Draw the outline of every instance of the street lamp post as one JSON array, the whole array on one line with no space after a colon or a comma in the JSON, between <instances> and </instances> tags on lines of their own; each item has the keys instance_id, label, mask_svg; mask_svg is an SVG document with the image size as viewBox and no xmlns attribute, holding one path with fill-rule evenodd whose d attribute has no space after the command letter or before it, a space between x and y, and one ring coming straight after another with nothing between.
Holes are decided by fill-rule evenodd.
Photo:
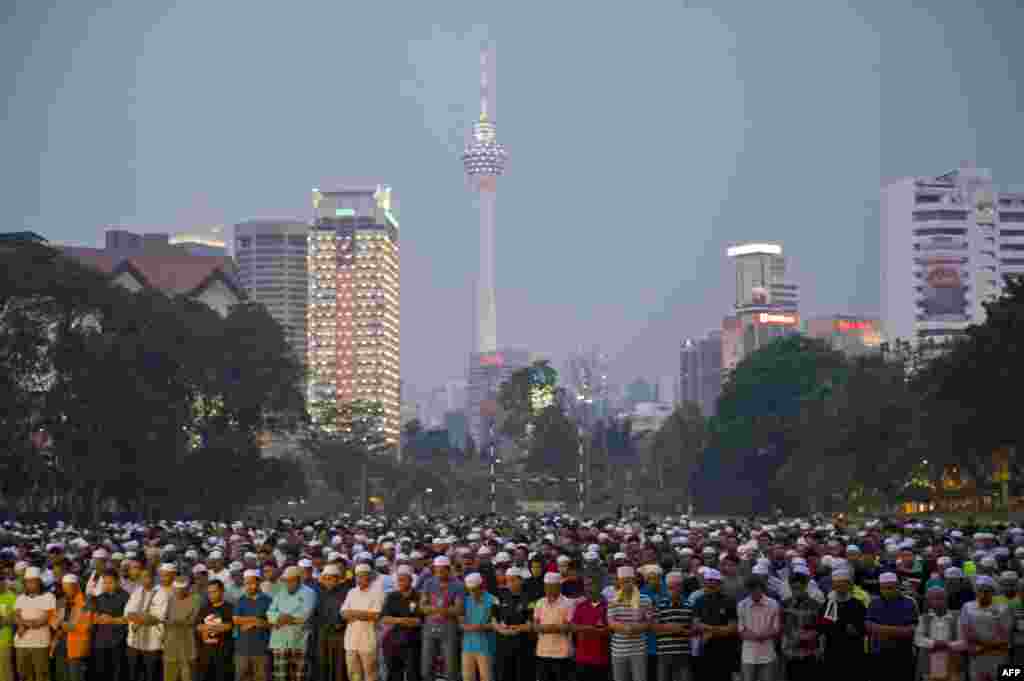
<instances>
[{"instance_id":1,"label":"street lamp post","mask_svg":"<svg viewBox=\"0 0 1024 681\"><path fill-rule=\"evenodd\" d=\"M489 445L490 487L490 512L495 515L496 512L496 457L494 435L494 424L492 423L489 428Z\"/></svg>"},{"instance_id":2,"label":"street lamp post","mask_svg":"<svg viewBox=\"0 0 1024 681\"><path fill-rule=\"evenodd\" d=\"M584 474L585 468L584 453L584 430L581 425L578 429L579 442L578 440L578 474L577 478L578 498L578 509L581 516L583 515L585 508L585 499Z\"/></svg>"}]
</instances>

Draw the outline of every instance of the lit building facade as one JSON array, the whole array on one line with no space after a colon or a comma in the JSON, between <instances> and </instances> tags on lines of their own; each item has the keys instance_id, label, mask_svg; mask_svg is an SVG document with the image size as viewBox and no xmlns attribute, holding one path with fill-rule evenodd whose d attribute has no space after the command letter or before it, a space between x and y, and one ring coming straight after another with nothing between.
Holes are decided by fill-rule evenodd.
<instances>
[{"instance_id":1,"label":"lit building facade","mask_svg":"<svg viewBox=\"0 0 1024 681\"><path fill-rule=\"evenodd\" d=\"M310 226L298 220L258 219L240 223L234 226L234 251L241 283L248 293L250 300L264 305L270 314L283 328L285 336L295 355L305 366L307 338L307 303L309 283L307 261L307 243Z\"/></svg>"},{"instance_id":2,"label":"lit building facade","mask_svg":"<svg viewBox=\"0 0 1024 681\"><path fill-rule=\"evenodd\" d=\"M883 341L881 333L881 324L879 320L853 316L829 316L806 320L804 332L809 337L824 340L832 348L850 356L859 356L880 350Z\"/></svg>"},{"instance_id":3,"label":"lit building facade","mask_svg":"<svg viewBox=\"0 0 1024 681\"><path fill-rule=\"evenodd\" d=\"M998 296L1002 288L1002 276L1024 273L1024 194L1000 193L995 189L990 171L965 163L957 169L938 177L906 177L888 183L881 189L881 322L886 339L913 343L930 340L941 342L960 336L968 325L983 322L985 318L984 303Z\"/></svg>"},{"instance_id":4,"label":"lit building facade","mask_svg":"<svg viewBox=\"0 0 1024 681\"><path fill-rule=\"evenodd\" d=\"M727 255L735 263L736 291L733 319L729 329L722 329L729 334L728 342L736 345L730 349L727 368L731 369L746 356L776 338L799 333L799 286L786 279L786 261L782 252L782 247L776 244L750 243L728 248Z\"/></svg>"},{"instance_id":5,"label":"lit building facade","mask_svg":"<svg viewBox=\"0 0 1024 681\"><path fill-rule=\"evenodd\" d=\"M723 333L719 331L711 331L702 339L687 339L682 343L680 357L679 402L693 402L699 405L704 416L709 417L716 413L717 400L720 396L723 379Z\"/></svg>"},{"instance_id":6,"label":"lit building facade","mask_svg":"<svg viewBox=\"0 0 1024 681\"><path fill-rule=\"evenodd\" d=\"M401 424L400 348L400 287L399 226L392 210L393 197L390 187L378 186L327 191L313 190L315 220L308 237L309 290L308 295L308 350L310 377L308 396L312 402L341 404L358 400L380 402L384 411L383 434L389 444L398 444Z\"/></svg>"},{"instance_id":7,"label":"lit building facade","mask_svg":"<svg viewBox=\"0 0 1024 681\"><path fill-rule=\"evenodd\" d=\"M590 351L580 351L570 354L563 377L575 410L586 425L591 425L599 419L607 418L610 410L610 387L608 377L608 357L595 348Z\"/></svg>"}]
</instances>

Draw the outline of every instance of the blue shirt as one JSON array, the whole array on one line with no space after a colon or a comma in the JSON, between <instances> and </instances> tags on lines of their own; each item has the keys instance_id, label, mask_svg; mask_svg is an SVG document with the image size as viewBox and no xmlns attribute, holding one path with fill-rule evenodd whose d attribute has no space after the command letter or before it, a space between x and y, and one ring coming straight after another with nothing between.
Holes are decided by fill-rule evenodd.
<instances>
[{"instance_id":1,"label":"blue shirt","mask_svg":"<svg viewBox=\"0 0 1024 681\"><path fill-rule=\"evenodd\" d=\"M478 625L490 623L492 610L495 604L494 596L485 591L479 604L472 596L467 596L464 600L464 619L466 624ZM463 637L463 653L474 653L494 657L496 649L496 634L492 631L484 631L482 632L464 632Z\"/></svg>"},{"instance_id":2,"label":"blue shirt","mask_svg":"<svg viewBox=\"0 0 1024 681\"><path fill-rule=\"evenodd\" d=\"M235 654L241 656L261 656L267 653L271 632L266 629L260 628L243 631L236 625L234 632L236 641L235 648ZM266 619L267 615L272 603L271 597L259 592L254 599L243 593L235 606L235 616L242 617L257 617Z\"/></svg>"},{"instance_id":3,"label":"blue shirt","mask_svg":"<svg viewBox=\"0 0 1024 681\"><path fill-rule=\"evenodd\" d=\"M886 626L915 626L918 621L918 611L914 600L900 595L890 599L880 597L873 599L867 611L865 621ZM873 639L871 649L876 653L883 649L889 650L905 648L909 650L913 645L913 639L883 640Z\"/></svg>"},{"instance_id":4,"label":"blue shirt","mask_svg":"<svg viewBox=\"0 0 1024 681\"><path fill-rule=\"evenodd\" d=\"M667 591L663 586L661 590L655 591L646 585L639 588L640 593L650 598L652 603L656 603ZM647 632L645 635L647 646L647 655L657 655L657 634L653 632Z\"/></svg>"}]
</instances>

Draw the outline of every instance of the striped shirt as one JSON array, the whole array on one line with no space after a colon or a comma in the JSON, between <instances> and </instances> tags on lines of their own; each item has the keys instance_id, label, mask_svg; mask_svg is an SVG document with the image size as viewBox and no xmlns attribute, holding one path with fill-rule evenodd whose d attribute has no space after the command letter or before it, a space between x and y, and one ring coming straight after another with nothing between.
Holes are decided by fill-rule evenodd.
<instances>
[{"instance_id":1,"label":"striped shirt","mask_svg":"<svg viewBox=\"0 0 1024 681\"><path fill-rule=\"evenodd\" d=\"M609 603L608 612L608 618L609 624L642 624L649 623L653 618L653 605L649 597L639 594L638 607L634 608L630 604L614 600ZM618 658L647 655L647 646L645 634L633 634L613 633L611 643L612 658Z\"/></svg>"},{"instance_id":2,"label":"striped shirt","mask_svg":"<svg viewBox=\"0 0 1024 681\"><path fill-rule=\"evenodd\" d=\"M656 603L656 620L658 624L692 625L693 612L686 599L681 594L679 603L674 603L670 594L659 598ZM680 634L672 634L658 633L657 638L657 651L659 655L670 655L691 654L689 638Z\"/></svg>"}]
</instances>

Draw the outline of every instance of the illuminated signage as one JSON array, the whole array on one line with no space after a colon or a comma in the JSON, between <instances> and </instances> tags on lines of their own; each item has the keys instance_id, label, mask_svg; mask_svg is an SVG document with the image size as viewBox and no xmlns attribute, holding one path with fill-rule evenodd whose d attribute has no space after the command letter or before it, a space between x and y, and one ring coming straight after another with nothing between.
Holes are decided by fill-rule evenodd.
<instances>
[{"instance_id":1,"label":"illuminated signage","mask_svg":"<svg viewBox=\"0 0 1024 681\"><path fill-rule=\"evenodd\" d=\"M735 257L756 254L779 255L783 254L781 246L774 244L746 244L728 248L727 257Z\"/></svg>"},{"instance_id":2,"label":"illuminated signage","mask_svg":"<svg viewBox=\"0 0 1024 681\"><path fill-rule=\"evenodd\" d=\"M873 322L869 321L837 320L836 325L837 330L842 331L850 331L873 330L874 326Z\"/></svg>"},{"instance_id":3,"label":"illuminated signage","mask_svg":"<svg viewBox=\"0 0 1024 681\"><path fill-rule=\"evenodd\" d=\"M795 315L767 313L763 312L758 315L758 321L760 324L781 325L795 325L798 323Z\"/></svg>"},{"instance_id":4,"label":"illuminated signage","mask_svg":"<svg viewBox=\"0 0 1024 681\"><path fill-rule=\"evenodd\" d=\"M501 367L504 363L504 359L502 353L493 353L495 354L484 355L480 357L480 366L490 366Z\"/></svg>"}]
</instances>

